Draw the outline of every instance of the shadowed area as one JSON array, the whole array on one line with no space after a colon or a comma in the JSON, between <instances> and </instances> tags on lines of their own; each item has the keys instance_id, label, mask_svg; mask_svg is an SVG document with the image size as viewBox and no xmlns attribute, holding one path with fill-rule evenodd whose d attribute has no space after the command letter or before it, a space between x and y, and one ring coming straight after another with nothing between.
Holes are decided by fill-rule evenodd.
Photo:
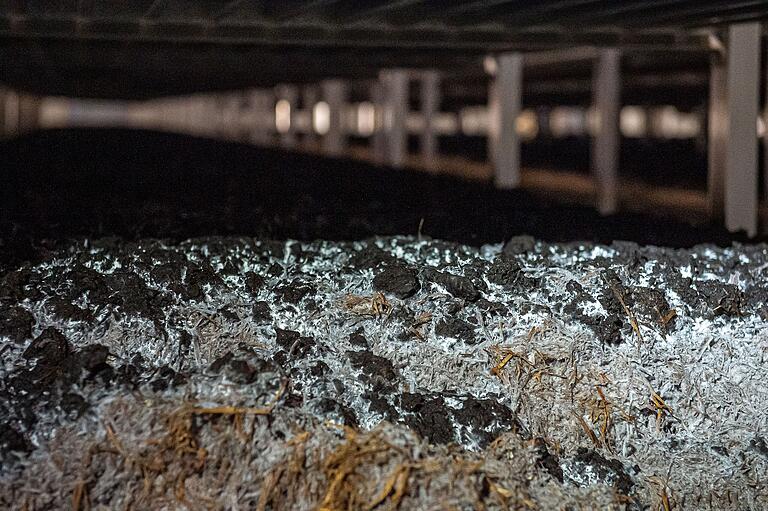
<instances>
[{"instance_id":1,"label":"shadowed area","mask_svg":"<svg viewBox=\"0 0 768 511\"><path fill-rule=\"evenodd\" d=\"M2 235L5 252L20 257L31 254L22 248L39 239L117 236L131 239L150 237L180 239L199 236L237 235L306 240L319 239L340 240L361 239L375 235L418 234L427 236L476 245L504 240L516 234L528 234L546 241L599 241L626 240L679 248L705 242L728 244L734 237L719 228L708 226L693 227L681 221L634 214L601 217L591 208L558 204L559 197L542 197L523 191L496 191L491 185L409 171L384 170L349 160L338 160L171 134L120 130L68 130L37 133L1 144L6 185L2 190Z\"/></svg>"}]
</instances>

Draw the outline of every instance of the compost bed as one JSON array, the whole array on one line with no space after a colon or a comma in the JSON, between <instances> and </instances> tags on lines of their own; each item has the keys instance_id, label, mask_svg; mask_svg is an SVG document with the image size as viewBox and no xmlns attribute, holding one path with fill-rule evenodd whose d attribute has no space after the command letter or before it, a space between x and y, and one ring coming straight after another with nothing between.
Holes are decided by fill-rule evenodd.
<instances>
[{"instance_id":1,"label":"compost bed","mask_svg":"<svg viewBox=\"0 0 768 511\"><path fill-rule=\"evenodd\" d=\"M276 166L253 179L254 189L210 207L192 185L175 190L196 198L161 210L151 232L122 230L131 205L141 212L145 195L65 194L54 202L56 184L28 193L32 204L50 204L41 211L17 198L4 212L4 254L0 261L0 507L28 509L620 509L763 509L768 507L768 396L766 360L768 353L768 248L765 244L660 248L628 242L598 243L538 239L487 228L474 230L489 238L504 236L507 242L464 244L416 235L370 237L379 226L384 234L421 215L416 198L399 193L415 182L456 184L458 193L475 193L483 210L511 201L481 187L403 174L404 184L375 187L364 176L321 189L286 178L282 185L265 184L285 170ZM705 239L714 232L638 218L625 223L609 219L583 236L611 235L605 225L636 225L646 239L682 232L676 241ZM251 202L258 212L229 225L253 198L280 188L302 191L313 214L305 218L274 196L275 214L266 216L264 203ZM433 215L432 234L461 239L482 216ZM508 228L532 231L574 211L560 208ZM26 139L14 146L20 163L45 159L30 150L40 139ZM424 192L427 203L443 196L447 207L462 204L441 190ZM34 174L35 164L19 165L11 178L35 187L17 176ZM365 207L354 191L360 190L388 208ZM299 167L295 156L290 170L311 180L314 170ZM338 223L324 224L317 217L339 210ZM57 226L54 215L79 210ZM220 184L208 176L214 197ZM230 211L219 218L209 208ZM201 173L189 182L208 182Z\"/></svg>"}]
</instances>

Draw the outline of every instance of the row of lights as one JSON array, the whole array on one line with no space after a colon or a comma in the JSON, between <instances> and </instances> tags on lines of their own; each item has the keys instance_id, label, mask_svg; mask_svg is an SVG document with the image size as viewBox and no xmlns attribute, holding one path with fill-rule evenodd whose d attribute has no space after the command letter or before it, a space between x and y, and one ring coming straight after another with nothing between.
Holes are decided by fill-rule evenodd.
<instances>
[{"instance_id":1,"label":"row of lights","mask_svg":"<svg viewBox=\"0 0 768 511\"><path fill-rule=\"evenodd\" d=\"M239 102L212 103L213 110L206 110L205 104L210 100L199 97L175 98L134 104L106 101L73 100L62 98L46 98L42 103L40 117L41 127L76 125L119 125L124 122L133 125L183 131L204 130L217 124L209 122L218 105L224 105L221 122L228 129L248 131L249 127L256 125L266 132L275 131L280 135L292 131L325 135L331 128L331 108L327 102L319 101L309 109L294 110L294 105L284 99L259 105ZM630 138L687 139L701 137L704 133L704 116L702 112L681 112L673 106L648 107L626 106L620 110L620 129L623 136ZM543 134L557 138L590 136L597 131L596 116L591 108L572 106L558 106L553 108L524 109L516 120L516 130L523 141L531 141ZM460 134L468 136L484 136L488 134L490 117L486 105L476 105L463 108L458 112L438 112L433 119L433 129L438 135L449 136ZM372 103L365 101L348 105L341 120L344 132L354 136L369 137L386 124L384 112ZM425 118L418 112L411 112L406 119L406 130L411 133L419 133L425 128ZM758 121L757 132L761 137L765 132L765 123ZM264 115L264 108L274 108L274 120ZM207 120L204 126L197 126L203 119Z\"/></svg>"},{"instance_id":2,"label":"row of lights","mask_svg":"<svg viewBox=\"0 0 768 511\"><path fill-rule=\"evenodd\" d=\"M687 139L702 136L703 114L682 112L673 106L666 106L646 108L639 106L624 106L620 113L620 129L623 137L634 138ZM524 141L534 140L542 131L542 126L555 138L588 136L596 133L596 117L593 109L580 107L560 106L547 111L524 109L516 120L516 131ZM438 114L435 119L435 131L442 135L455 135L459 133L468 136L485 136L489 128L488 109L484 106L470 106L462 109L458 114L446 113ZM372 135L380 123L378 117L381 111L369 102L362 102L351 105L347 112L346 126L355 136L366 137ZM330 128L330 108L326 102L320 101L313 106L311 113L311 124L315 134L324 135ZM275 105L275 128L278 133L286 133L291 130L292 116L291 104L285 100L278 100ZM423 130L424 118L417 113L412 113L407 120L407 128L411 133ZM306 115L310 112L296 112Z\"/></svg>"},{"instance_id":3,"label":"row of lights","mask_svg":"<svg viewBox=\"0 0 768 511\"><path fill-rule=\"evenodd\" d=\"M371 102L362 102L354 105L348 111L347 124L353 128L353 132L358 136L365 137L372 135L376 131L377 120L376 116L377 110ZM311 113L311 123L313 131L321 136L327 134L331 126L331 112L328 103L321 101L314 104ZM275 130L281 134L290 132L292 124L292 108L289 101L282 99L275 102ZM310 112L299 111L296 118L301 119L301 114L306 115ZM298 121L305 126L310 123Z\"/></svg>"}]
</instances>

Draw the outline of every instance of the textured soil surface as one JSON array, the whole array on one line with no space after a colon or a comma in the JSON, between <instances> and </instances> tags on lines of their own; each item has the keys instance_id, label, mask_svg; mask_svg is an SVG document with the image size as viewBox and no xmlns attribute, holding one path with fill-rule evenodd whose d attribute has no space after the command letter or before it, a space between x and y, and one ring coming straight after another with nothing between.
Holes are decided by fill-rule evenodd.
<instances>
[{"instance_id":1,"label":"textured soil surface","mask_svg":"<svg viewBox=\"0 0 768 511\"><path fill-rule=\"evenodd\" d=\"M356 242L268 242L245 238L209 238L178 243L106 240L74 243L52 250L42 261L3 268L0 281L0 412L4 419L0 432L0 508L192 509L500 509L607 508L763 509L768 507L768 415L767 246L679 249L642 248L634 244L548 244L525 237L479 248L428 239L395 237Z\"/></svg>"}]
</instances>

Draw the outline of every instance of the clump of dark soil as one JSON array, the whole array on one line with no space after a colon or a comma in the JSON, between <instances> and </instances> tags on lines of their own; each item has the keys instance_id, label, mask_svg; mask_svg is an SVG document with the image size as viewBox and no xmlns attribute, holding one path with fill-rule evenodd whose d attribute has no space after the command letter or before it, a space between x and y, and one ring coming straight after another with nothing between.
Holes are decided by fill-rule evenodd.
<instances>
[{"instance_id":1,"label":"clump of dark soil","mask_svg":"<svg viewBox=\"0 0 768 511\"><path fill-rule=\"evenodd\" d=\"M29 312L18 306L5 306L0 301L0 336L8 337L15 342L20 343L32 337L32 328L34 324L34 318Z\"/></svg>"},{"instance_id":2,"label":"clump of dark soil","mask_svg":"<svg viewBox=\"0 0 768 511\"><path fill-rule=\"evenodd\" d=\"M669 304L663 292L657 289L639 286L630 288L628 298L628 302L639 319L645 323L666 332L673 328L675 319L675 314Z\"/></svg>"},{"instance_id":3,"label":"clump of dark soil","mask_svg":"<svg viewBox=\"0 0 768 511\"><path fill-rule=\"evenodd\" d=\"M453 411L454 416L456 421L467 429L462 432L469 440L477 442L481 448L485 448L501 434L507 432L520 433L522 429L514 413L507 407L491 397L480 399L469 396L465 396L461 399L462 407Z\"/></svg>"},{"instance_id":4,"label":"clump of dark soil","mask_svg":"<svg viewBox=\"0 0 768 511\"><path fill-rule=\"evenodd\" d=\"M298 358L302 358L307 356L315 345L315 342L313 338L309 336L302 336L299 332L277 328L275 328L276 336L276 343L292 356Z\"/></svg>"},{"instance_id":5,"label":"clump of dark soil","mask_svg":"<svg viewBox=\"0 0 768 511\"><path fill-rule=\"evenodd\" d=\"M559 457L552 453L543 438L534 438L533 442L537 457L537 464L545 470L555 479L560 483L564 482L564 477L563 470L560 463Z\"/></svg>"},{"instance_id":6,"label":"clump of dark soil","mask_svg":"<svg viewBox=\"0 0 768 511\"><path fill-rule=\"evenodd\" d=\"M475 334L475 325L459 318L449 317L438 322L435 327L435 335L445 338L451 338L463 341L469 344L474 344L477 340Z\"/></svg>"},{"instance_id":7,"label":"clump of dark soil","mask_svg":"<svg viewBox=\"0 0 768 511\"><path fill-rule=\"evenodd\" d=\"M275 291L276 296L282 301L293 304L297 304L307 297L316 294L316 289L312 285L297 279L285 285L277 287Z\"/></svg>"},{"instance_id":8,"label":"clump of dark soil","mask_svg":"<svg viewBox=\"0 0 768 511\"><path fill-rule=\"evenodd\" d=\"M460 408L448 405L442 396L413 393L402 393L396 401L396 406L401 411L398 415L403 422L421 436L436 444L445 444L459 441L470 444L476 444L481 448L485 448L502 433L509 432L520 433L520 426L511 410L492 398L479 399L469 396L451 396L462 404Z\"/></svg>"},{"instance_id":9,"label":"clump of dark soil","mask_svg":"<svg viewBox=\"0 0 768 511\"><path fill-rule=\"evenodd\" d=\"M534 251L536 241L532 236L526 235L517 235L509 239L503 246L502 253L506 256L510 256L523 255Z\"/></svg>"},{"instance_id":10,"label":"clump of dark soil","mask_svg":"<svg viewBox=\"0 0 768 511\"><path fill-rule=\"evenodd\" d=\"M427 281L432 282L441 286L449 293L455 297L470 301L475 301L479 299L481 295L472 280L467 277L452 274L448 272L441 272L431 269L427 269L422 274Z\"/></svg>"},{"instance_id":11,"label":"clump of dark soil","mask_svg":"<svg viewBox=\"0 0 768 511\"><path fill-rule=\"evenodd\" d=\"M398 266L389 267L378 274L373 280L373 288L384 293L393 295L401 299L404 299L414 295L421 287L417 272L414 270L405 266L397 265Z\"/></svg>"},{"instance_id":12,"label":"clump of dark soil","mask_svg":"<svg viewBox=\"0 0 768 511\"><path fill-rule=\"evenodd\" d=\"M391 361L383 357L374 354L366 349L361 351L348 351L347 353L352 367L361 370L364 378L374 386L374 390L389 390L396 384L398 377L394 367Z\"/></svg>"},{"instance_id":13,"label":"clump of dark soil","mask_svg":"<svg viewBox=\"0 0 768 511\"><path fill-rule=\"evenodd\" d=\"M59 361L67 359L71 353L71 346L65 337L53 327L49 327L33 340L23 353L23 357L27 359L36 361L39 365L53 367L57 365Z\"/></svg>"},{"instance_id":14,"label":"clump of dark soil","mask_svg":"<svg viewBox=\"0 0 768 511\"><path fill-rule=\"evenodd\" d=\"M270 322L272 318L271 311L269 305L266 301L258 301L253 304L252 309L252 318L256 321L264 323Z\"/></svg>"},{"instance_id":15,"label":"clump of dark soil","mask_svg":"<svg viewBox=\"0 0 768 511\"><path fill-rule=\"evenodd\" d=\"M7 426L4 431L9 451L24 450L17 447L29 445L25 433L33 428L40 414L48 414L58 408L76 418L82 416L92 404L73 390L77 387L110 385L114 378L114 371L108 362L109 352L104 346L94 344L75 349L67 338L54 327L48 327L35 337L22 353L25 364L17 367L3 383L0 389L0 406ZM7 456L0 452L0 461Z\"/></svg>"},{"instance_id":16,"label":"clump of dark soil","mask_svg":"<svg viewBox=\"0 0 768 511\"><path fill-rule=\"evenodd\" d=\"M394 266L398 264L398 259L390 253L374 245L367 245L361 249L354 252L349 259L349 266L354 269L371 269L376 271L386 266Z\"/></svg>"},{"instance_id":17,"label":"clump of dark soil","mask_svg":"<svg viewBox=\"0 0 768 511\"><path fill-rule=\"evenodd\" d=\"M32 451L33 447L23 434L19 432L16 428L7 423L2 423L0 426L0 469L4 469L13 462L13 454L18 453L24 455Z\"/></svg>"},{"instance_id":18,"label":"clump of dark soil","mask_svg":"<svg viewBox=\"0 0 768 511\"><path fill-rule=\"evenodd\" d=\"M571 460L573 464L574 470L582 472L579 477L583 476L582 474L589 472L593 473L596 478L605 484L612 486L623 495L631 495L634 485L632 479L626 471L622 463L617 460L606 458L595 450L584 448L579 448L576 454Z\"/></svg>"},{"instance_id":19,"label":"clump of dark soil","mask_svg":"<svg viewBox=\"0 0 768 511\"><path fill-rule=\"evenodd\" d=\"M709 313L715 316L720 315L732 316L739 315L741 312L743 298L742 293L735 285L722 283L713 281L697 281L696 288L701 295Z\"/></svg>"},{"instance_id":20,"label":"clump of dark soil","mask_svg":"<svg viewBox=\"0 0 768 511\"><path fill-rule=\"evenodd\" d=\"M428 397L418 394L405 393L400 396L400 405L406 414L404 421L406 425L415 431L421 436L433 443L442 444L453 442L455 437L449 410L446 406L442 397Z\"/></svg>"},{"instance_id":21,"label":"clump of dark soil","mask_svg":"<svg viewBox=\"0 0 768 511\"><path fill-rule=\"evenodd\" d=\"M524 292L536 286L535 279L530 278L523 273L519 264L514 258L502 257L497 257L487 269L486 276L489 282L502 286L508 290L516 290L519 292Z\"/></svg>"},{"instance_id":22,"label":"clump of dark soil","mask_svg":"<svg viewBox=\"0 0 768 511\"><path fill-rule=\"evenodd\" d=\"M265 285L266 281L264 277L255 273L251 271L245 274L245 283L247 288L252 295L256 296L259 292Z\"/></svg>"},{"instance_id":23,"label":"clump of dark soil","mask_svg":"<svg viewBox=\"0 0 768 511\"><path fill-rule=\"evenodd\" d=\"M217 373L225 375L229 381L245 385L253 383L260 374L278 374L279 370L275 365L270 362L257 357L241 355L237 356L232 352L228 352L216 360L209 366L208 370L213 373ZM172 383L177 384L177 380L172 379Z\"/></svg>"},{"instance_id":24,"label":"clump of dark soil","mask_svg":"<svg viewBox=\"0 0 768 511\"><path fill-rule=\"evenodd\" d=\"M360 328L354 332L350 335L348 340L353 346L362 348L368 350L369 346L368 342L364 335L364 329Z\"/></svg>"}]
</instances>

